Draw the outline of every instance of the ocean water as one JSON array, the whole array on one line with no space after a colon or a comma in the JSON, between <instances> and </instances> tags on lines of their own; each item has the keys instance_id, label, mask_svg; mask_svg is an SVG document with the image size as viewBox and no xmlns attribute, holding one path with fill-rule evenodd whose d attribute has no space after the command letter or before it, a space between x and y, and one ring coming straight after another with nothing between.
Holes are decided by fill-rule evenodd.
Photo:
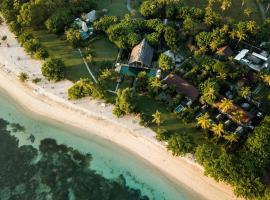
<instances>
[{"instance_id":1,"label":"ocean water","mask_svg":"<svg viewBox=\"0 0 270 200\"><path fill-rule=\"evenodd\" d=\"M48 119L42 118L27 112L22 108L2 91L0 91L0 118L13 125L7 126L12 135L18 138L19 146L24 145L33 145L36 149L42 140L49 138L56 140L58 144L62 144L75 149L84 154L90 153L92 157L90 168L107 179L116 180L121 174L125 178L127 186L134 189L140 190L141 193L150 199L163 200L201 200L202 198L190 189L175 183L159 171L145 161L126 151L120 147L98 137L93 135L86 138L82 136L81 131L71 127L64 126ZM16 127L19 131L14 129L14 123Z\"/></svg>"}]
</instances>

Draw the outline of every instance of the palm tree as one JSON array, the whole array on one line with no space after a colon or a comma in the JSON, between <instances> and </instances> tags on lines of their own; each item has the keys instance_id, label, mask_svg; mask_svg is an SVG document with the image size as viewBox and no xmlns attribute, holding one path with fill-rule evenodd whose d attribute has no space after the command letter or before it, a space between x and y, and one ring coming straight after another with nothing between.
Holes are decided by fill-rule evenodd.
<instances>
[{"instance_id":1,"label":"palm tree","mask_svg":"<svg viewBox=\"0 0 270 200\"><path fill-rule=\"evenodd\" d=\"M243 113L242 111L234 111L236 112L232 112L232 114L233 120L234 120L238 123L240 123L242 119L244 114Z\"/></svg>"},{"instance_id":2,"label":"palm tree","mask_svg":"<svg viewBox=\"0 0 270 200\"><path fill-rule=\"evenodd\" d=\"M227 140L227 142L231 144L238 141L239 139L239 134L235 133L233 133L231 134L222 136L225 137L223 138Z\"/></svg>"},{"instance_id":3,"label":"palm tree","mask_svg":"<svg viewBox=\"0 0 270 200\"><path fill-rule=\"evenodd\" d=\"M242 30L238 28L239 29L235 29L230 32L230 37L233 39L238 39L238 40L237 47L239 43L239 42L246 39L247 37L247 35L244 30Z\"/></svg>"},{"instance_id":4,"label":"palm tree","mask_svg":"<svg viewBox=\"0 0 270 200\"><path fill-rule=\"evenodd\" d=\"M224 11L231 7L232 2L230 1L232 0L221 0L221 9Z\"/></svg>"},{"instance_id":5,"label":"palm tree","mask_svg":"<svg viewBox=\"0 0 270 200\"><path fill-rule=\"evenodd\" d=\"M257 25L255 21L251 20L253 21L248 21L246 25L246 27L248 31L252 32L256 29Z\"/></svg>"},{"instance_id":6,"label":"palm tree","mask_svg":"<svg viewBox=\"0 0 270 200\"><path fill-rule=\"evenodd\" d=\"M205 114L197 118L197 122L200 127L204 129L209 129L211 127L210 118L209 114L207 113L205 113Z\"/></svg>"},{"instance_id":7,"label":"palm tree","mask_svg":"<svg viewBox=\"0 0 270 200\"><path fill-rule=\"evenodd\" d=\"M266 84L266 85L270 86L270 75L262 75L261 77Z\"/></svg>"},{"instance_id":8,"label":"palm tree","mask_svg":"<svg viewBox=\"0 0 270 200\"><path fill-rule=\"evenodd\" d=\"M161 123L161 114L158 110L152 115L153 118L152 122L157 124L159 126Z\"/></svg>"},{"instance_id":9,"label":"palm tree","mask_svg":"<svg viewBox=\"0 0 270 200\"><path fill-rule=\"evenodd\" d=\"M151 78L149 83L150 91L151 89L154 93L158 93L158 91L162 88L162 84L160 80L156 78Z\"/></svg>"},{"instance_id":10,"label":"palm tree","mask_svg":"<svg viewBox=\"0 0 270 200\"><path fill-rule=\"evenodd\" d=\"M212 101L214 101L216 98L216 92L214 88L213 87L209 87L207 91L206 90L203 96L205 96Z\"/></svg>"},{"instance_id":11,"label":"palm tree","mask_svg":"<svg viewBox=\"0 0 270 200\"><path fill-rule=\"evenodd\" d=\"M219 138L222 137L222 136L224 132L224 125L221 123L217 124L214 124L211 128L211 130L214 134L216 136Z\"/></svg>"},{"instance_id":12,"label":"palm tree","mask_svg":"<svg viewBox=\"0 0 270 200\"><path fill-rule=\"evenodd\" d=\"M230 110L233 106L233 104L232 100L225 98L223 99L222 99L220 104L219 107L220 108L222 112L226 112Z\"/></svg>"},{"instance_id":13,"label":"palm tree","mask_svg":"<svg viewBox=\"0 0 270 200\"><path fill-rule=\"evenodd\" d=\"M104 69L106 70L103 70L100 76L101 79L104 80L109 79L107 78L111 77L112 73L109 69Z\"/></svg>"},{"instance_id":14,"label":"palm tree","mask_svg":"<svg viewBox=\"0 0 270 200\"><path fill-rule=\"evenodd\" d=\"M250 96L251 92L250 87L242 87L240 91L240 95L244 98L246 98Z\"/></svg>"},{"instance_id":15,"label":"palm tree","mask_svg":"<svg viewBox=\"0 0 270 200\"><path fill-rule=\"evenodd\" d=\"M248 17L250 17L252 13L252 10L250 8L246 8L244 11L244 14Z\"/></svg>"}]
</instances>

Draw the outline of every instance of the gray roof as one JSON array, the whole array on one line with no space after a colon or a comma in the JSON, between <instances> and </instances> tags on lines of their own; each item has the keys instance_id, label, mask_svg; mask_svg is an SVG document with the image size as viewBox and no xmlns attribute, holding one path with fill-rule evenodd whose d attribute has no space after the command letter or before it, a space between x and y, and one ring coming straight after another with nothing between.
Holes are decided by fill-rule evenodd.
<instances>
[{"instance_id":1,"label":"gray roof","mask_svg":"<svg viewBox=\"0 0 270 200\"><path fill-rule=\"evenodd\" d=\"M147 42L144 38L140 43L133 48L132 52L130 57L129 64L138 64L138 63L143 67L149 67L151 66L154 50Z\"/></svg>"},{"instance_id":2,"label":"gray roof","mask_svg":"<svg viewBox=\"0 0 270 200\"><path fill-rule=\"evenodd\" d=\"M92 22L93 22L97 19L96 10L92 10L92 11L87 14L86 14L89 21Z\"/></svg>"}]
</instances>

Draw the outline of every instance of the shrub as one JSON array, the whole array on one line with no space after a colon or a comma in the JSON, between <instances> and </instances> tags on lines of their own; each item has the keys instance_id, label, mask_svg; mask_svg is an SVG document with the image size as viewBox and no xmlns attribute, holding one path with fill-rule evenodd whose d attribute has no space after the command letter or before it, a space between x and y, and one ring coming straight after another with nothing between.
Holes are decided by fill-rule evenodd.
<instances>
[{"instance_id":1,"label":"shrub","mask_svg":"<svg viewBox=\"0 0 270 200\"><path fill-rule=\"evenodd\" d=\"M50 81L51 80L55 81L59 81L63 79L64 79L65 75L66 67L62 60L60 59L51 58L45 62L42 67L42 73L45 78Z\"/></svg>"},{"instance_id":2,"label":"shrub","mask_svg":"<svg viewBox=\"0 0 270 200\"><path fill-rule=\"evenodd\" d=\"M4 21L2 17L0 17L0 25L2 25Z\"/></svg>"},{"instance_id":3,"label":"shrub","mask_svg":"<svg viewBox=\"0 0 270 200\"><path fill-rule=\"evenodd\" d=\"M36 78L32 80L32 83L36 83L35 84L40 82L41 80L41 78Z\"/></svg>"},{"instance_id":4,"label":"shrub","mask_svg":"<svg viewBox=\"0 0 270 200\"><path fill-rule=\"evenodd\" d=\"M4 36L2 36L1 40L4 41L8 38L7 37L5 34Z\"/></svg>"},{"instance_id":5,"label":"shrub","mask_svg":"<svg viewBox=\"0 0 270 200\"><path fill-rule=\"evenodd\" d=\"M156 132L156 139L159 141L164 141L168 140L170 136L169 132L165 129L162 129L158 128Z\"/></svg>"},{"instance_id":6,"label":"shrub","mask_svg":"<svg viewBox=\"0 0 270 200\"><path fill-rule=\"evenodd\" d=\"M71 28L66 32L66 36L67 40L71 46L75 48L79 46L80 45L82 40L81 37L79 30L72 28Z\"/></svg>"},{"instance_id":7,"label":"shrub","mask_svg":"<svg viewBox=\"0 0 270 200\"><path fill-rule=\"evenodd\" d=\"M31 39L29 40L24 42L23 45L24 48L27 53L34 54L40 47L41 49L41 45L40 42L36 39Z\"/></svg>"},{"instance_id":8,"label":"shrub","mask_svg":"<svg viewBox=\"0 0 270 200\"><path fill-rule=\"evenodd\" d=\"M88 79L82 79L76 83L70 88L68 90L68 95L69 99L77 99L82 98L88 96L90 96L92 93L92 88L94 87L92 82Z\"/></svg>"},{"instance_id":9,"label":"shrub","mask_svg":"<svg viewBox=\"0 0 270 200\"><path fill-rule=\"evenodd\" d=\"M68 95L69 99L77 99L85 97L90 96L101 99L104 97L104 92L102 87L98 84L95 85L93 82L88 79L82 79L76 83L70 88L68 90Z\"/></svg>"},{"instance_id":10,"label":"shrub","mask_svg":"<svg viewBox=\"0 0 270 200\"><path fill-rule=\"evenodd\" d=\"M45 48L41 47L35 52L35 58L38 59L42 59L43 60L49 57L49 53L48 52Z\"/></svg>"},{"instance_id":11,"label":"shrub","mask_svg":"<svg viewBox=\"0 0 270 200\"><path fill-rule=\"evenodd\" d=\"M24 82L28 79L28 75L26 73L22 72L19 74L19 77L20 81Z\"/></svg>"},{"instance_id":12,"label":"shrub","mask_svg":"<svg viewBox=\"0 0 270 200\"><path fill-rule=\"evenodd\" d=\"M113 111L114 114L118 117L134 112L136 107L136 94L133 89L129 88L127 88L123 90L119 90L117 94L116 102L115 107Z\"/></svg>"},{"instance_id":13,"label":"shrub","mask_svg":"<svg viewBox=\"0 0 270 200\"><path fill-rule=\"evenodd\" d=\"M25 42L30 40L34 38L32 34L26 31L23 32L23 33L18 36L18 41L23 45Z\"/></svg>"},{"instance_id":14,"label":"shrub","mask_svg":"<svg viewBox=\"0 0 270 200\"><path fill-rule=\"evenodd\" d=\"M168 147L167 145L168 150L172 151L172 154L176 156L182 156L188 153L191 153L194 149L194 143L193 138L189 135L186 133L185 132L178 134L174 134L168 141Z\"/></svg>"}]
</instances>

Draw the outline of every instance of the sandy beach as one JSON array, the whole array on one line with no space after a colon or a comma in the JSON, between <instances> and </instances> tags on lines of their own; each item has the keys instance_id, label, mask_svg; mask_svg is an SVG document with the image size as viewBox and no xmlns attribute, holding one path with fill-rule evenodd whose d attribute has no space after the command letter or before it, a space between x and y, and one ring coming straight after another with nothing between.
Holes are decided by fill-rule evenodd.
<instances>
[{"instance_id":1,"label":"sandy beach","mask_svg":"<svg viewBox=\"0 0 270 200\"><path fill-rule=\"evenodd\" d=\"M151 130L140 126L135 116L128 116L118 119L113 116L112 111L112 105L106 105L102 102L87 98L77 101L68 101L67 96L67 90L73 83L69 81L63 81L56 83L46 81L42 76L40 68L43 62L31 59L23 50L18 43L12 33L11 34L4 23L0 28L0 36L7 35L7 41L3 42L0 47L0 87L4 90L25 109L41 116L88 131L89 133L97 135L118 145L144 159L157 168L173 180L185 185L195 191L203 197L210 200L231 200L240 199L235 197L230 186L222 183L218 183L211 178L204 176L202 167L198 165L190 158L174 157L167 152L165 145L159 142L155 138L155 133ZM29 81L23 83L18 80L18 75L21 71L27 73L29 77ZM43 79L39 84L33 84L31 80L38 77Z\"/></svg>"}]
</instances>

